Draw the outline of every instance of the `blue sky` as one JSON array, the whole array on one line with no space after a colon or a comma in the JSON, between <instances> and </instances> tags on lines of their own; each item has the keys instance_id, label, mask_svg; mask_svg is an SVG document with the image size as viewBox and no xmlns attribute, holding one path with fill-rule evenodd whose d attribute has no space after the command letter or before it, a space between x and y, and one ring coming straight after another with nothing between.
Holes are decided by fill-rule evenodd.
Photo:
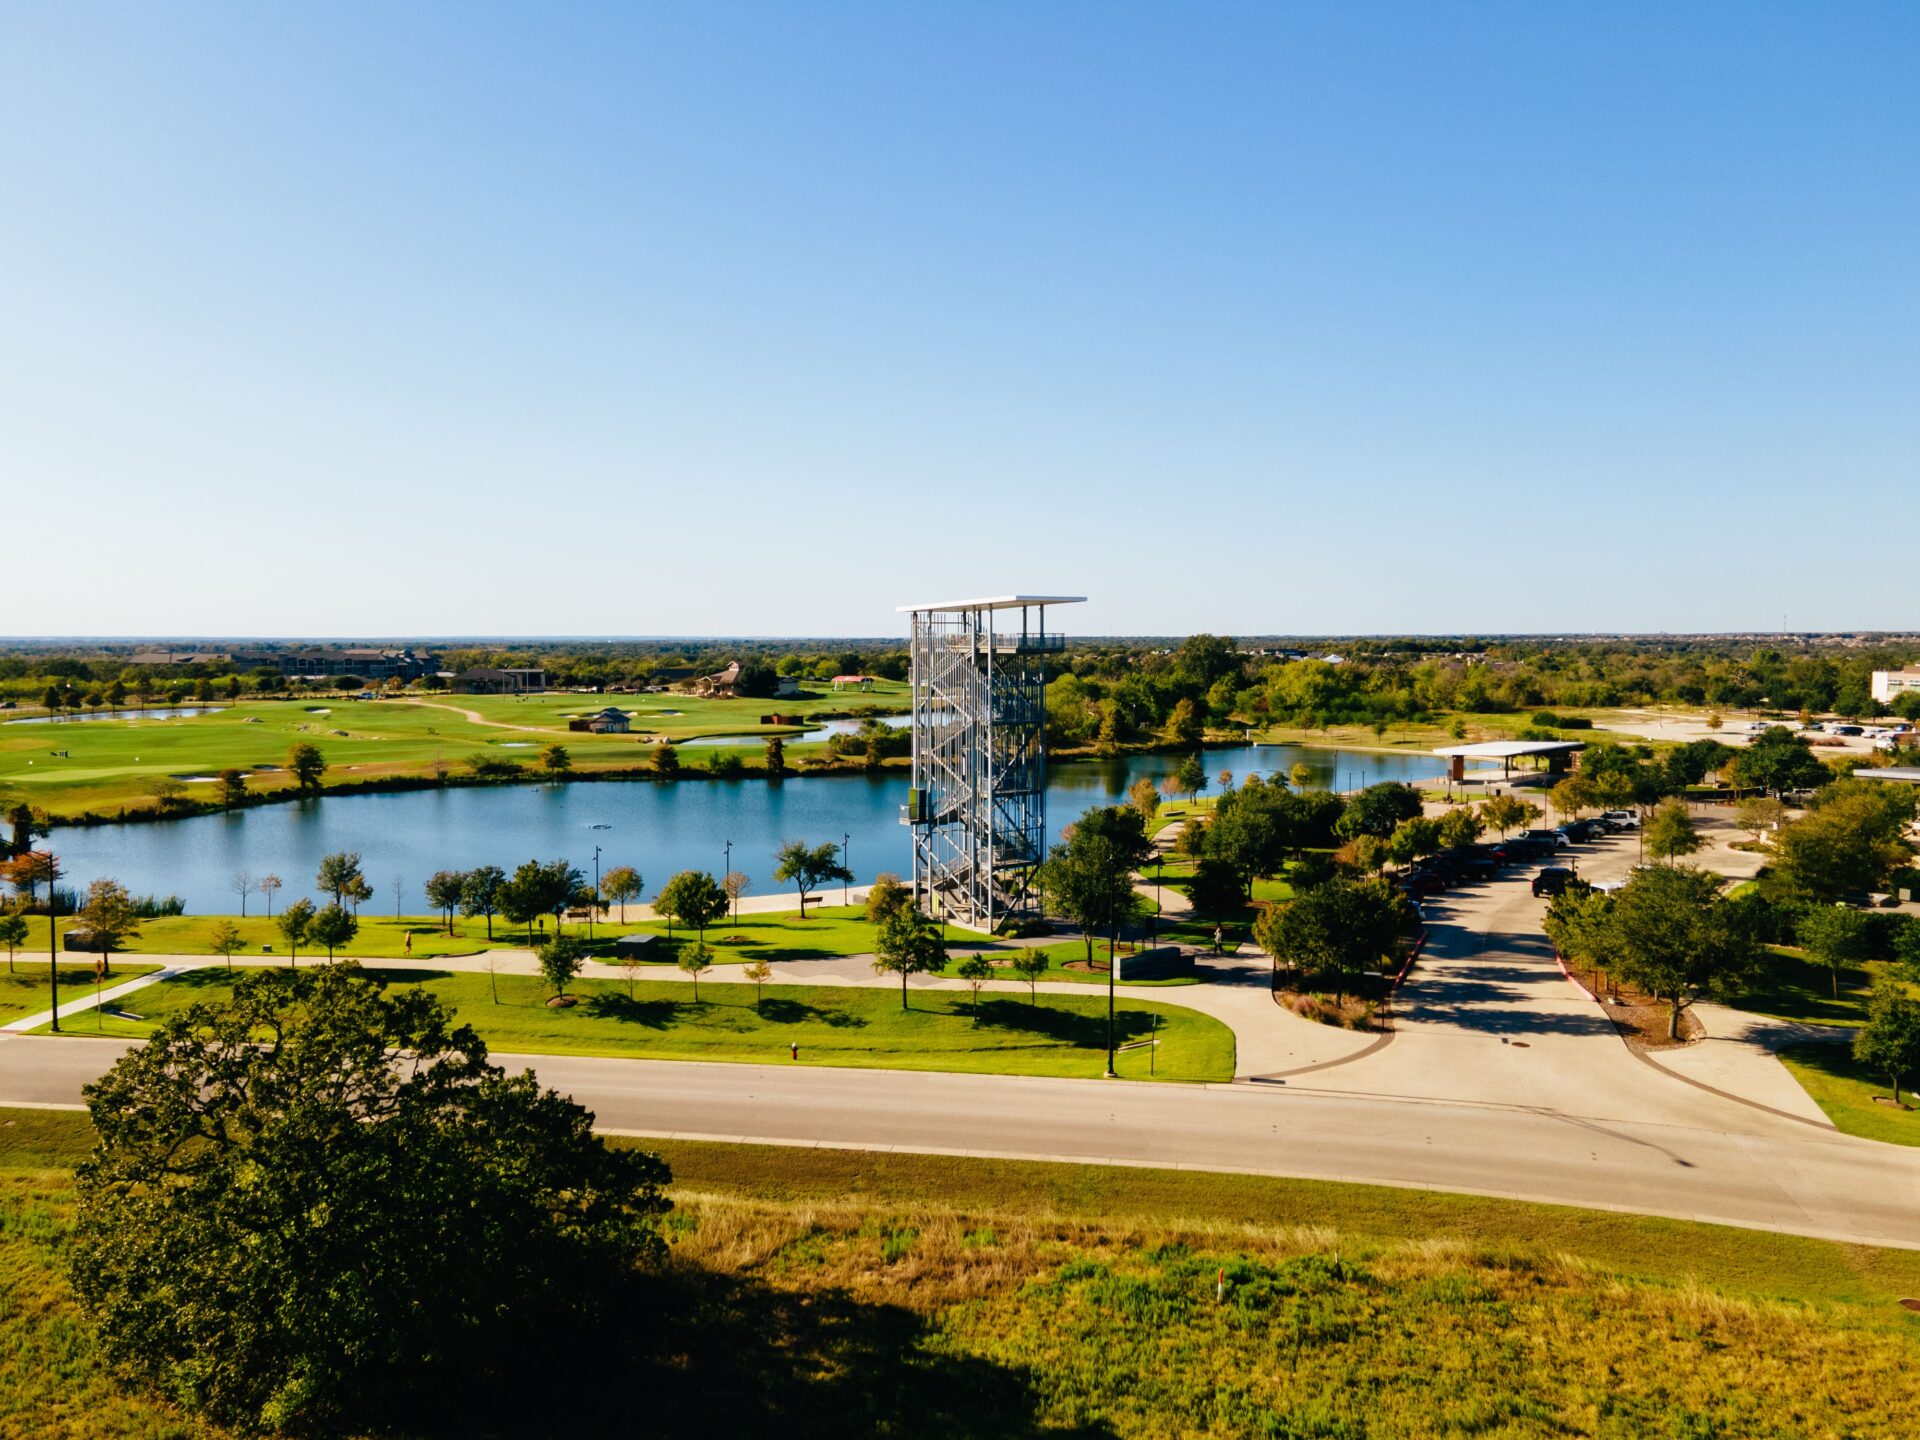
<instances>
[{"instance_id":1,"label":"blue sky","mask_svg":"<svg viewBox=\"0 0 1920 1440\"><path fill-rule=\"evenodd\" d=\"M888 633L897 602L1021 589L1090 594L1074 626L1097 633L1920 627L1920 6L1892 4L936 5L66 5L0 4L0 528L12 566L0 629L13 634Z\"/></svg>"}]
</instances>

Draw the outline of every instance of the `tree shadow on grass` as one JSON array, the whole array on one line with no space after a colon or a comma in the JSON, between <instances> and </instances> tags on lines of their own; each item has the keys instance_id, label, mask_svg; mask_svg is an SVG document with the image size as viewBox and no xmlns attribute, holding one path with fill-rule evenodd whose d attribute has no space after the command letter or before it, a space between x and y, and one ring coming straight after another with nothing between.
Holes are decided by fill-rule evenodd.
<instances>
[{"instance_id":1,"label":"tree shadow on grass","mask_svg":"<svg viewBox=\"0 0 1920 1440\"><path fill-rule=\"evenodd\" d=\"M1107 1042L1107 1018L1105 1013L1087 1014L1048 1006L1044 999L1036 1006L1026 1000L983 996L978 1005L977 1022L982 1028L1021 1034L1078 1048L1104 1049ZM1115 1016L1115 1033L1121 1043L1148 1035L1153 1026L1152 1014L1121 1008Z\"/></svg>"},{"instance_id":2,"label":"tree shadow on grass","mask_svg":"<svg viewBox=\"0 0 1920 1440\"><path fill-rule=\"evenodd\" d=\"M684 1014L695 1009L695 1002L672 999L630 999L626 994L601 991L585 997L579 1007L584 1014L594 1019L609 1020L655 1030L668 1029L683 1018Z\"/></svg>"},{"instance_id":3,"label":"tree shadow on grass","mask_svg":"<svg viewBox=\"0 0 1920 1440\"><path fill-rule=\"evenodd\" d=\"M844 1010L828 1009L781 997L770 997L761 1002L760 1014L765 1021L776 1024L818 1024L834 1028L863 1028L869 1023L865 1018Z\"/></svg>"},{"instance_id":4,"label":"tree shadow on grass","mask_svg":"<svg viewBox=\"0 0 1920 1440\"><path fill-rule=\"evenodd\" d=\"M645 1353L626 1374L612 1374L573 1418L591 1414L588 1433L600 1422L630 1434L636 1395L646 1396L644 1430L658 1436L762 1435L784 1437L908 1436L950 1440L1060 1436L1073 1440L1100 1440L1115 1433L1106 1425L1043 1429L1038 1418L1039 1398L1031 1374L986 1360L951 1354L934 1345L934 1326L902 1307L865 1303L833 1290L787 1293L746 1278L683 1270L649 1283L652 1321L639 1321Z\"/></svg>"}]
</instances>

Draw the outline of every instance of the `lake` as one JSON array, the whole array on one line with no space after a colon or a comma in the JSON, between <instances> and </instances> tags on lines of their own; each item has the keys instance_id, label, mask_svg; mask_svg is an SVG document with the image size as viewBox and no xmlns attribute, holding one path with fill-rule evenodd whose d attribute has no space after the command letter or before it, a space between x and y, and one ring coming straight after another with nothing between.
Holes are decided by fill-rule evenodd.
<instances>
[{"instance_id":1,"label":"lake","mask_svg":"<svg viewBox=\"0 0 1920 1440\"><path fill-rule=\"evenodd\" d=\"M375 895L367 911L392 914L397 881L406 913L425 913L420 886L435 870L565 857L591 876L595 846L601 847L601 870L625 863L641 871L649 894L673 872L683 868L724 869L726 841L733 841L732 865L752 877L751 894L780 889L771 881L772 855L783 840L835 841L850 835L850 864L863 883L884 869L905 875L911 865L908 832L898 819L908 786L904 771L806 777L785 780L601 781L332 796L172 821L56 828L49 841L76 889L101 876L117 879L136 894L180 895L191 914L232 913L239 908L229 884L234 871L277 874L285 881L277 906L309 893L320 856L335 850L357 850ZM1372 754L1282 745L1209 748L1205 753L1211 791L1220 772L1274 774L1305 761L1317 787L1351 789L1380 780L1431 780L1443 774L1444 762L1433 755ZM1157 780L1177 767L1181 756L1155 754L1053 764L1047 793L1048 823L1054 835L1090 806L1115 802L1141 775Z\"/></svg>"}]
</instances>

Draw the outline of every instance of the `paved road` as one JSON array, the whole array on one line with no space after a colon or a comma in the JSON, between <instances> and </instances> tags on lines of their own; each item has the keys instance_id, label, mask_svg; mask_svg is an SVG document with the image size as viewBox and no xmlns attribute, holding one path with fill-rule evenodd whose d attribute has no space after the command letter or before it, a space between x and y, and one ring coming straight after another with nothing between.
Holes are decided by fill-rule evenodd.
<instances>
[{"instance_id":1,"label":"paved road","mask_svg":"<svg viewBox=\"0 0 1920 1440\"><path fill-rule=\"evenodd\" d=\"M1733 1135L1645 1122L1600 1122L1523 1106L1476 1105L1306 1092L1283 1085L1191 1086L579 1058L500 1056L504 1064L529 1064L550 1084L592 1108L605 1129L642 1134L1194 1168L1384 1183L1630 1210L1862 1242L1920 1248L1920 1154L1785 1124L1771 1135ZM0 1104L66 1104L124 1048L119 1041L9 1037L0 1040Z\"/></svg>"}]
</instances>

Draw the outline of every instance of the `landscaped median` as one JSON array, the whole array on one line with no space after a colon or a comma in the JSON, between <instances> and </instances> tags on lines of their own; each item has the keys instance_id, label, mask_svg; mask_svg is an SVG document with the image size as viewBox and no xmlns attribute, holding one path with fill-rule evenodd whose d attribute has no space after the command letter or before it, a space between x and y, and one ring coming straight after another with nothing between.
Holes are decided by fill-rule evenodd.
<instances>
[{"instance_id":1,"label":"landscaped median","mask_svg":"<svg viewBox=\"0 0 1920 1440\"><path fill-rule=\"evenodd\" d=\"M683 982L577 979L568 989L575 1003L555 1008L543 983L533 976L465 971L369 970L391 985L422 985L474 1027L492 1049L508 1052L790 1064L797 1044L800 1064L1097 1078L1106 1071L1106 997L985 991L977 999L960 989L915 989L905 1010L893 986L795 986L702 982L697 990ZM1118 1073L1124 1078L1194 1081L1231 1081L1235 1059L1234 1036L1222 1022L1183 1007L1126 998L1117 1005ZM225 967L209 966L139 989L104 1017L87 1014L84 1030L124 1037L144 1037L156 1023L198 1000L224 998L233 983Z\"/></svg>"}]
</instances>

